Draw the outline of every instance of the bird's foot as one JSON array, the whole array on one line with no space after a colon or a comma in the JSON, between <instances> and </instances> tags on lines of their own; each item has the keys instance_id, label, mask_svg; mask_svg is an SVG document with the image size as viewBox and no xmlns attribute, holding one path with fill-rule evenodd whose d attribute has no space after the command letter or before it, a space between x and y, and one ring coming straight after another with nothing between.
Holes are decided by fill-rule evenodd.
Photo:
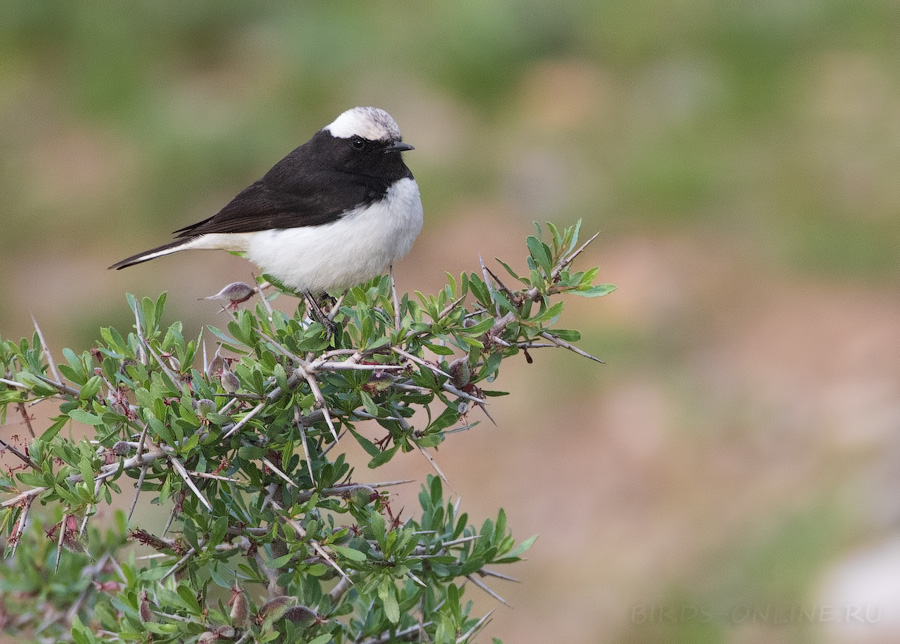
<instances>
[{"instance_id":1,"label":"bird's foot","mask_svg":"<svg viewBox=\"0 0 900 644\"><path fill-rule=\"evenodd\" d=\"M304 292L304 298L307 303L307 309L309 317L323 325L326 331L326 337L330 338L336 333L337 327L333 319L329 316L328 311L334 304L336 300L326 293L321 294L318 299L309 292Z\"/></svg>"}]
</instances>

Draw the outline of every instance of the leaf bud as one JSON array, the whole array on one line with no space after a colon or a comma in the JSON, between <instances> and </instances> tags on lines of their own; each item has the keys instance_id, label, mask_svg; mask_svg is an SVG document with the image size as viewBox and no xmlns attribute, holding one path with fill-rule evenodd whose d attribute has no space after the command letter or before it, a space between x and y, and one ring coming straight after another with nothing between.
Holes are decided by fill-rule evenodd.
<instances>
[{"instance_id":1,"label":"leaf bud","mask_svg":"<svg viewBox=\"0 0 900 644\"><path fill-rule=\"evenodd\" d=\"M206 369L206 375L211 379L219 377L226 368L226 362L224 358L217 353Z\"/></svg>"},{"instance_id":2,"label":"leaf bud","mask_svg":"<svg viewBox=\"0 0 900 644\"><path fill-rule=\"evenodd\" d=\"M235 585L232 589L232 595L229 601L231 607L230 616L230 620L233 625L240 628L244 628L247 622L249 615L249 603L246 595L240 586Z\"/></svg>"},{"instance_id":3,"label":"leaf bud","mask_svg":"<svg viewBox=\"0 0 900 644\"><path fill-rule=\"evenodd\" d=\"M235 282L226 286L220 291L217 294L203 298L207 300L216 300L227 301L229 307L236 307L236 305L249 299L254 294L254 289L245 283L241 282Z\"/></svg>"},{"instance_id":4,"label":"leaf bud","mask_svg":"<svg viewBox=\"0 0 900 644\"><path fill-rule=\"evenodd\" d=\"M217 410L216 403L209 399L200 399L195 402L195 406L199 417L205 420L209 413L215 412Z\"/></svg>"},{"instance_id":5,"label":"leaf bud","mask_svg":"<svg viewBox=\"0 0 900 644\"><path fill-rule=\"evenodd\" d=\"M150 604L147 591L146 589L142 589L139 595L139 615L142 623L145 623L154 621L154 616Z\"/></svg>"},{"instance_id":6,"label":"leaf bud","mask_svg":"<svg viewBox=\"0 0 900 644\"><path fill-rule=\"evenodd\" d=\"M312 623L317 617L317 613L306 606L298 605L290 608L284 613L284 618L296 624L305 625Z\"/></svg>"},{"instance_id":7,"label":"leaf bud","mask_svg":"<svg viewBox=\"0 0 900 644\"><path fill-rule=\"evenodd\" d=\"M351 491L350 498L351 502L354 506L362 508L370 504L378 495L376 491L371 486L359 485Z\"/></svg>"},{"instance_id":8,"label":"leaf bud","mask_svg":"<svg viewBox=\"0 0 900 644\"><path fill-rule=\"evenodd\" d=\"M281 595L274 598L265 603L260 609L256 618L257 623L261 623L268 619L276 619L282 616L287 609L288 605L294 601L293 597Z\"/></svg>"},{"instance_id":9,"label":"leaf bud","mask_svg":"<svg viewBox=\"0 0 900 644\"><path fill-rule=\"evenodd\" d=\"M471 373L468 361L468 356L463 356L453 361L449 366L449 373L451 377L452 384L456 387L461 389L470 383Z\"/></svg>"},{"instance_id":10,"label":"leaf bud","mask_svg":"<svg viewBox=\"0 0 900 644\"><path fill-rule=\"evenodd\" d=\"M235 393L240 387L240 381L237 376L226 368L224 368L221 373L220 378L220 383L223 389L227 393Z\"/></svg>"},{"instance_id":11,"label":"leaf bud","mask_svg":"<svg viewBox=\"0 0 900 644\"><path fill-rule=\"evenodd\" d=\"M131 448L127 442L123 441L118 441L112 446L111 451L114 455L118 456L122 456L130 452Z\"/></svg>"}]
</instances>

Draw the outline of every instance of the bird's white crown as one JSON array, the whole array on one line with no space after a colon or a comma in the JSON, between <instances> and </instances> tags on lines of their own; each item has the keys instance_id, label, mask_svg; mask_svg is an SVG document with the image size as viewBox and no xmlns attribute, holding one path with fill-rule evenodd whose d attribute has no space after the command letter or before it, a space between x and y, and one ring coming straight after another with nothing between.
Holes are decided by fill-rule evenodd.
<instances>
[{"instance_id":1,"label":"bird's white crown","mask_svg":"<svg viewBox=\"0 0 900 644\"><path fill-rule=\"evenodd\" d=\"M396 141L401 139L399 127L391 116L385 111L379 108L371 107L356 107L342 113L330 124L323 129L329 132L332 136L342 138L350 138L354 136L359 136L367 140Z\"/></svg>"}]
</instances>

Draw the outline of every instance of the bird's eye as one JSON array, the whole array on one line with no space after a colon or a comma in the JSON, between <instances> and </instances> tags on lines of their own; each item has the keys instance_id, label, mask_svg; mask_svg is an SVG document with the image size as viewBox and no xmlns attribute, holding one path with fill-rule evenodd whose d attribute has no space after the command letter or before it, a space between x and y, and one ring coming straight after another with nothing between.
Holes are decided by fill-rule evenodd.
<instances>
[{"instance_id":1,"label":"bird's eye","mask_svg":"<svg viewBox=\"0 0 900 644\"><path fill-rule=\"evenodd\" d=\"M363 150L366 146L366 142L361 136L355 136L351 138L350 143L354 150Z\"/></svg>"}]
</instances>

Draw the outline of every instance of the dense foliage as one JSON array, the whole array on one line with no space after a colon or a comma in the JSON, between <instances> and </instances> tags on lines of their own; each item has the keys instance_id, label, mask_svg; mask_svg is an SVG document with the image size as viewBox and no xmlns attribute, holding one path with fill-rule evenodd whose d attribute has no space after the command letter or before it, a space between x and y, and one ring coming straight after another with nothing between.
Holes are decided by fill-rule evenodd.
<instances>
[{"instance_id":1,"label":"dense foliage","mask_svg":"<svg viewBox=\"0 0 900 644\"><path fill-rule=\"evenodd\" d=\"M303 299L292 316L273 308L261 285L232 285L221 293L232 319L224 330L210 326L198 340L184 338L180 322L163 326L165 295L156 300L127 297L136 319L132 333L104 327L94 348L79 354L67 348L57 364L38 328L31 339L0 341L0 421L22 424L19 433L5 432L0 444L7 466L0 476L0 528L6 557L0 569L0 623L5 631L41 641L268 642L469 642L489 617L474 614L462 596L471 583L501 600L483 579L505 577L493 567L518 561L534 538L515 544L502 509L478 527L445 495L440 468L428 450L487 417L487 398L504 393L490 389L504 359L544 347L562 347L590 357L572 345L579 333L554 327L564 307L560 295L602 296L614 287L594 284L597 268L575 273L569 265L587 244L577 247L578 226L561 231L549 224L548 242L528 237L527 275L518 276L503 261L504 278L487 268L453 278L436 295L397 296L390 277L379 278L319 307ZM344 440L356 440L370 457L373 471L401 453L420 450L438 472L421 486L419 515L405 520L391 504L389 482L352 470L340 448ZM165 526L149 526L133 511L144 493L170 513ZM47 428L36 432L28 409L43 400L59 408ZM124 507L102 525L90 519L118 498ZM254 308L238 306L258 295Z\"/></svg>"}]
</instances>

